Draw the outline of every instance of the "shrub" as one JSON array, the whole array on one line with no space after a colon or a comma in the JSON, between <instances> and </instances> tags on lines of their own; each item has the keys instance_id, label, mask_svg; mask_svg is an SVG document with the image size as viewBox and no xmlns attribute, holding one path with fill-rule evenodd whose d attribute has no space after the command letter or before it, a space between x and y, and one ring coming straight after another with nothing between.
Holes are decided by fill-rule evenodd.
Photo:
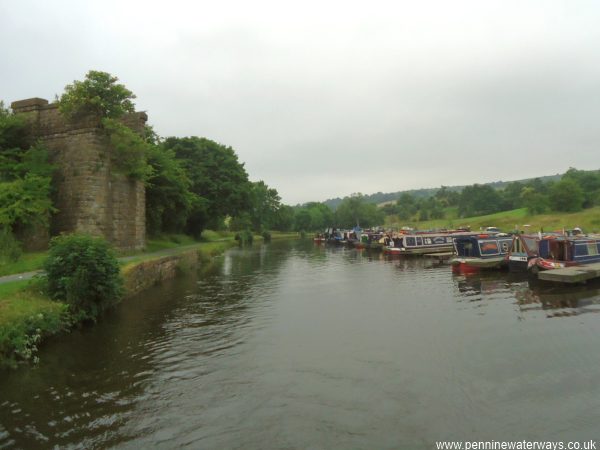
<instances>
[{"instance_id":1,"label":"shrub","mask_svg":"<svg viewBox=\"0 0 600 450\"><path fill-rule=\"evenodd\" d=\"M262 234L262 236L265 242L270 242L272 238L272 236L270 232L268 231L263 231Z\"/></svg>"},{"instance_id":2,"label":"shrub","mask_svg":"<svg viewBox=\"0 0 600 450\"><path fill-rule=\"evenodd\" d=\"M0 263L4 264L8 263L15 262L19 259L22 253L22 249L20 244L8 228L0 228Z\"/></svg>"},{"instance_id":3,"label":"shrub","mask_svg":"<svg viewBox=\"0 0 600 450\"><path fill-rule=\"evenodd\" d=\"M118 302L122 295L122 282L118 262L108 244L105 240L85 235L68 235L51 239L49 256L44 265L46 273L48 294L51 299L66 301L72 313L76 320L95 320L104 310Z\"/></svg>"}]
</instances>

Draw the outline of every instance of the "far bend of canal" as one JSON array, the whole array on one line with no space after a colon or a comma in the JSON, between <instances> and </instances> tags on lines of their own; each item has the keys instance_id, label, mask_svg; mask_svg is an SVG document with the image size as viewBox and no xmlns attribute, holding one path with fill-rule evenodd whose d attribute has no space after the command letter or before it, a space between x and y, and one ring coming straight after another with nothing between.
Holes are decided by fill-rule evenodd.
<instances>
[{"instance_id":1,"label":"far bend of canal","mask_svg":"<svg viewBox=\"0 0 600 450\"><path fill-rule=\"evenodd\" d=\"M0 448L64 448L325 449L433 449L437 440L598 440L600 428L600 314L600 284L565 289L537 284L504 272L465 277L452 275L450 267L419 258L390 258L349 249L317 247L309 241L292 241L232 250L199 271L180 276L120 305L97 325L51 341L42 348L39 365L0 374Z\"/></svg>"}]
</instances>

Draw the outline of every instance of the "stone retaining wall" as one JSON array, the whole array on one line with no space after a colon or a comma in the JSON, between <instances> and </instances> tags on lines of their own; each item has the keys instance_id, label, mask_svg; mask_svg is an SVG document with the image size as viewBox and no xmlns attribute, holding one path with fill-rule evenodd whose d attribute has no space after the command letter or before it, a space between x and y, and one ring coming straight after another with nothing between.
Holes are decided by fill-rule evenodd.
<instances>
[{"instance_id":1,"label":"stone retaining wall","mask_svg":"<svg viewBox=\"0 0 600 450\"><path fill-rule=\"evenodd\" d=\"M179 254L141 262L127 269L123 273L126 297L130 297L145 290L162 281L169 279L174 278L180 269L184 267L193 267L198 264L200 257L198 250L192 250Z\"/></svg>"}]
</instances>

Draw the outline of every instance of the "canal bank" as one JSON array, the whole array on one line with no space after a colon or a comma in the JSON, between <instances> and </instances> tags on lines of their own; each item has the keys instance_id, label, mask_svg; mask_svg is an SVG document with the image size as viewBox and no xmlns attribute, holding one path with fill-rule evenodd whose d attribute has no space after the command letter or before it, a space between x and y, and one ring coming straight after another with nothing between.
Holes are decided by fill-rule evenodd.
<instances>
[{"instance_id":1,"label":"canal bank","mask_svg":"<svg viewBox=\"0 0 600 450\"><path fill-rule=\"evenodd\" d=\"M67 304L51 300L44 294L42 281L31 274L33 279L17 279L0 285L0 368L14 367L20 362L37 361L37 352L41 343L50 337L68 332L80 325L74 321L68 310ZM123 300L129 298L165 280L175 277L179 271L191 270L239 244L231 237L211 242L202 242L192 245L170 249L165 249L152 253L120 258L124 290ZM273 239L290 239L298 237L296 233L278 233L273 235ZM262 237L255 237L256 241L261 241Z\"/></svg>"}]
</instances>

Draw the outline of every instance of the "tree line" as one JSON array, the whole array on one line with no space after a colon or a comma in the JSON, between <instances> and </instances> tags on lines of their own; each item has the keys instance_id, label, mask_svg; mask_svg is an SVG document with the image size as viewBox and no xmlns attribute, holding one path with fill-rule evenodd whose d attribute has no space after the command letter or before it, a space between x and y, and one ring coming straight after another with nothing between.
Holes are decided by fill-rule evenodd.
<instances>
[{"instance_id":1,"label":"tree line","mask_svg":"<svg viewBox=\"0 0 600 450\"><path fill-rule=\"evenodd\" d=\"M553 180L543 181L537 178L524 182L507 182L502 189L496 189L488 184L475 184L466 186L459 192L455 191L443 186L430 197L420 198L404 192L395 202L390 202L382 207L387 215L396 215L399 219L409 221L420 221L445 218L448 207L456 207L459 217L470 217L484 215L526 207L530 214L540 214L548 212L575 212L595 206L600 205L600 171L586 171L571 168L557 181Z\"/></svg>"}]
</instances>

